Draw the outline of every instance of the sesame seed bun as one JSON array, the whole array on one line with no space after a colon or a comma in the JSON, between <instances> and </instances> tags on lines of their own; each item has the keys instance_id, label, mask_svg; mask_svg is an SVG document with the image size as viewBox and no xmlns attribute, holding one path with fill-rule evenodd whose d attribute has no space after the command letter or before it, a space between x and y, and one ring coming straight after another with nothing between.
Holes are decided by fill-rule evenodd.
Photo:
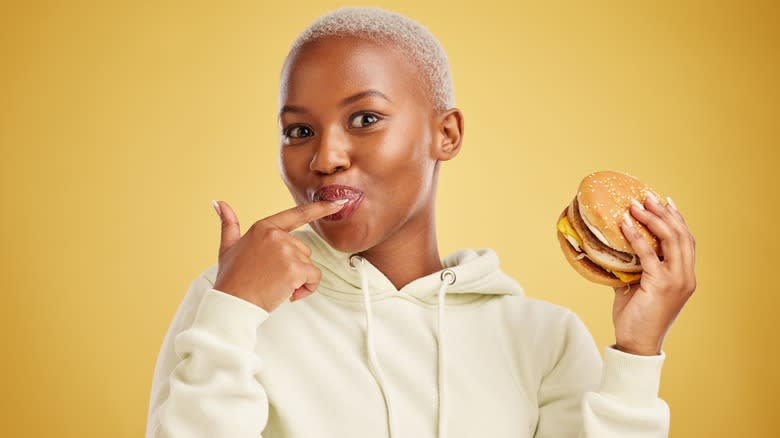
<instances>
[{"instance_id":1,"label":"sesame seed bun","mask_svg":"<svg viewBox=\"0 0 780 438\"><path fill-rule=\"evenodd\" d=\"M620 229L620 224L623 218L623 213L629 210L632 198L643 204L648 191L653 193L659 201L663 204L662 198L659 194L635 177L624 173L609 171L599 171L586 176L581 182L578 189L577 198L581 216L590 230L603 244L622 252L633 253L633 250ZM648 243L657 253L660 249L658 241L644 225L632 218L632 222L638 229Z\"/></svg>"}]
</instances>

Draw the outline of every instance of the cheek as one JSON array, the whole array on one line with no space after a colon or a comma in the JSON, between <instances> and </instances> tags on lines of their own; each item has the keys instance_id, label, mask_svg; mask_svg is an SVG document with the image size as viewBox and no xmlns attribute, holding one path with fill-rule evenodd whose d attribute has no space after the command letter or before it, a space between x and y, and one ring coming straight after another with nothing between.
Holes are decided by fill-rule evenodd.
<instances>
[{"instance_id":1,"label":"cheek","mask_svg":"<svg viewBox=\"0 0 780 438\"><path fill-rule=\"evenodd\" d=\"M280 149L278 166L283 181L292 195L297 199L302 192L305 179L305 173L300 169L307 169L303 162L304 158L299 154L285 148Z\"/></svg>"},{"instance_id":2,"label":"cheek","mask_svg":"<svg viewBox=\"0 0 780 438\"><path fill-rule=\"evenodd\" d=\"M376 156L375 164L389 174L424 174L431 160L430 153L431 135L424 125L418 121L410 119L408 120L399 120L398 124L404 128L390 129L381 141Z\"/></svg>"},{"instance_id":3,"label":"cheek","mask_svg":"<svg viewBox=\"0 0 780 438\"><path fill-rule=\"evenodd\" d=\"M370 166L369 174L374 175L377 179L376 183L389 189L384 192L388 197L407 200L411 202L418 198L425 198L432 178L434 162L429 154L431 139L430 133L418 125L414 129L404 130L398 129L392 130L384 137L371 157L367 157L366 166Z\"/></svg>"}]
</instances>

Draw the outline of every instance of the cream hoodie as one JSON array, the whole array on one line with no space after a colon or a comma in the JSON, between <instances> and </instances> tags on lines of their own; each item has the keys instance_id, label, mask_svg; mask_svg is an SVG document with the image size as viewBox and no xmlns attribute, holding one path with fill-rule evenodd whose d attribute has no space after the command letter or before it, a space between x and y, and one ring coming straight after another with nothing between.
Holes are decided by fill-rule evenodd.
<instances>
[{"instance_id":1,"label":"cream hoodie","mask_svg":"<svg viewBox=\"0 0 780 438\"><path fill-rule=\"evenodd\" d=\"M316 293L295 303L285 302L270 314L256 305L213 288L218 265L212 265L192 282L164 338L152 382L146 438L245 437L249 438L386 437L394 438L659 437L668 435L669 409L657 395L664 356L633 356L607 346L603 364L592 337L576 314L559 306L524 296L522 286L501 271L496 253L490 249L463 249L444 258L444 270L416 279L399 290L367 260L334 250L307 225L293 233L312 248L312 260L324 273Z\"/></svg>"}]
</instances>

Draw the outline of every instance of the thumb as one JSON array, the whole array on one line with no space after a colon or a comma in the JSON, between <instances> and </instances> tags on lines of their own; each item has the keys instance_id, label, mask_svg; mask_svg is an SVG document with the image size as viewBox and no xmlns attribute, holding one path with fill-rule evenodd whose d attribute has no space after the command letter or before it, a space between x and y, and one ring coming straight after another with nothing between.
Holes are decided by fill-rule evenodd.
<instances>
[{"instance_id":1,"label":"thumb","mask_svg":"<svg viewBox=\"0 0 780 438\"><path fill-rule=\"evenodd\" d=\"M241 236L240 231L240 227L238 219L231 207L225 201L213 201L213 203L221 220L221 238L219 252L220 257L223 252L230 248L235 242L239 240Z\"/></svg>"}]
</instances>

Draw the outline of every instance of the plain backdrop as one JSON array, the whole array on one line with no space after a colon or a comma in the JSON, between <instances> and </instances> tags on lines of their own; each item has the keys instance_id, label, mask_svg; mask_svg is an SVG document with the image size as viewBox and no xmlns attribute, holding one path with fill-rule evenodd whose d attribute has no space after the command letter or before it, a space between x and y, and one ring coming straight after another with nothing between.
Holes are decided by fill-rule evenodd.
<instances>
[{"instance_id":1,"label":"plain backdrop","mask_svg":"<svg viewBox=\"0 0 780 438\"><path fill-rule=\"evenodd\" d=\"M190 281L216 260L220 227L210 199L224 199L234 207L245 230L253 221L294 205L278 174L277 86L282 61L293 38L315 18L341 4L322 0L287 2L159 2L4 2L0 8L0 185L3 230L0 245L4 280L0 310L3 358L0 362L0 432L3 436L136 437L143 435L154 364L164 335ZM676 202L697 240L697 291L668 335L660 396L671 405L671 437L769 436L780 427L775 411L780 382L777 371L777 252L779 111L778 2L508 2L379 1L427 26L441 40L452 65L457 105L466 115L463 153L442 167L436 206L441 256L463 247L493 247L504 270L518 280L527 294L572 308L584 319L601 348L614 342L611 315L613 289L584 281L565 263L555 236L555 220L587 172L609 169L630 172Z\"/></svg>"}]
</instances>

